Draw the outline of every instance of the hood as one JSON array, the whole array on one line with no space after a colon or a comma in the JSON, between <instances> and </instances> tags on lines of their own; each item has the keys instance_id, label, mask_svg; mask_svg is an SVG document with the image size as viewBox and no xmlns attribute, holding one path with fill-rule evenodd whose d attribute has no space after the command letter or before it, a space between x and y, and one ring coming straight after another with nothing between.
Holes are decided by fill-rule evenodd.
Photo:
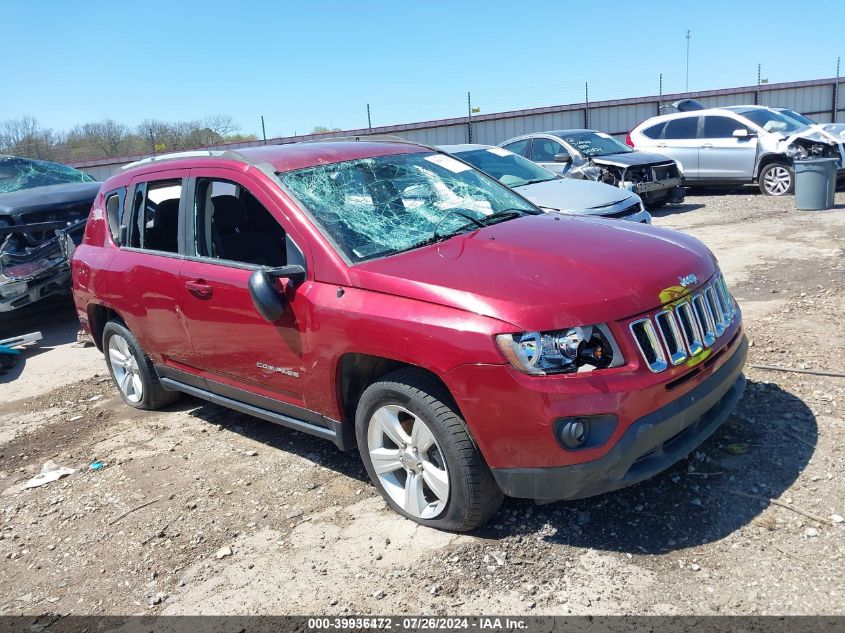
<instances>
[{"instance_id":1,"label":"hood","mask_svg":"<svg viewBox=\"0 0 845 633\"><path fill-rule=\"evenodd\" d=\"M670 162L673 160L668 156L635 150L634 152L591 157L592 161L598 164L605 164L626 167L636 165L643 165Z\"/></svg>"},{"instance_id":2,"label":"hood","mask_svg":"<svg viewBox=\"0 0 845 633\"><path fill-rule=\"evenodd\" d=\"M521 330L546 330L618 320L654 309L663 303L660 296L692 272L702 284L715 272L715 260L700 241L675 231L633 223L551 213L517 219L456 236L441 243L350 267L351 281L358 287L457 308L508 322Z\"/></svg>"},{"instance_id":3,"label":"hood","mask_svg":"<svg viewBox=\"0 0 845 633\"><path fill-rule=\"evenodd\" d=\"M634 201L631 193L606 184L592 181L559 178L553 180L516 187L514 189L538 206L576 213L589 213L590 209L610 206L630 198Z\"/></svg>"},{"instance_id":4,"label":"hood","mask_svg":"<svg viewBox=\"0 0 845 633\"><path fill-rule=\"evenodd\" d=\"M0 193L0 213L22 213L38 209L45 209L93 203L102 183L96 182L77 182L44 186L5 193Z\"/></svg>"}]
</instances>

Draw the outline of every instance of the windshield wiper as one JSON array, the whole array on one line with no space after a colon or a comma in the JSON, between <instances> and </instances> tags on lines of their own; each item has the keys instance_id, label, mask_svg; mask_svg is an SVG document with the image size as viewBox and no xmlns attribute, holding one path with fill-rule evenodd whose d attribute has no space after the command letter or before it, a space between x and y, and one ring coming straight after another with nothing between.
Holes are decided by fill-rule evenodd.
<instances>
[{"instance_id":1,"label":"windshield wiper","mask_svg":"<svg viewBox=\"0 0 845 633\"><path fill-rule=\"evenodd\" d=\"M533 179L526 181L519 185L519 186L523 186L533 184L542 183L540 182L545 182L556 179L556 177L550 177L548 178L543 178Z\"/></svg>"},{"instance_id":2,"label":"windshield wiper","mask_svg":"<svg viewBox=\"0 0 845 633\"><path fill-rule=\"evenodd\" d=\"M484 217L481 220L484 226L488 226L519 217L527 213L525 210L515 208L503 210Z\"/></svg>"}]
</instances>

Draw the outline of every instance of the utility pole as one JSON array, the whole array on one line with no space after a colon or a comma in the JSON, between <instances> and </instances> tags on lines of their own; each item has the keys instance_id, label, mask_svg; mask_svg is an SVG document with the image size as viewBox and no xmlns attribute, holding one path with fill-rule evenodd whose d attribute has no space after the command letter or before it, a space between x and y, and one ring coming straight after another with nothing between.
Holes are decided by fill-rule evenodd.
<instances>
[{"instance_id":1,"label":"utility pole","mask_svg":"<svg viewBox=\"0 0 845 633\"><path fill-rule=\"evenodd\" d=\"M157 153L156 152L156 149L153 131L152 128L148 128L148 131L151 143L151 149L153 154Z\"/></svg>"},{"instance_id":2,"label":"utility pole","mask_svg":"<svg viewBox=\"0 0 845 633\"><path fill-rule=\"evenodd\" d=\"M837 57L836 68L836 77L834 85L833 96L833 115L832 120L835 124L838 122L839 100L839 95L840 61L840 57Z\"/></svg>"},{"instance_id":3,"label":"utility pole","mask_svg":"<svg viewBox=\"0 0 845 633\"><path fill-rule=\"evenodd\" d=\"M661 115L662 102L663 80L663 75L664 74L660 73L659 78L659 97L657 111L657 115Z\"/></svg>"},{"instance_id":4,"label":"utility pole","mask_svg":"<svg viewBox=\"0 0 845 633\"><path fill-rule=\"evenodd\" d=\"M761 83L761 68L762 64L758 62L757 69L757 89L755 92L755 105L759 105L760 101L760 91L759 87Z\"/></svg>"},{"instance_id":5,"label":"utility pole","mask_svg":"<svg viewBox=\"0 0 845 633\"><path fill-rule=\"evenodd\" d=\"M262 114L261 116L261 123L263 142L266 146L267 142L265 124L264 116Z\"/></svg>"},{"instance_id":6,"label":"utility pole","mask_svg":"<svg viewBox=\"0 0 845 633\"><path fill-rule=\"evenodd\" d=\"M370 105L368 102L366 108L367 109L367 113L368 125L369 133L372 134L371 113L370 109Z\"/></svg>"},{"instance_id":7,"label":"utility pole","mask_svg":"<svg viewBox=\"0 0 845 633\"><path fill-rule=\"evenodd\" d=\"M585 97L584 120L584 126L589 129L589 95L588 82L585 82Z\"/></svg>"},{"instance_id":8,"label":"utility pole","mask_svg":"<svg viewBox=\"0 0 845 633\"><path fill-rule=\"evenodd\" d=\"M686 39L686 71L685 92L689 92L689 61L690 45L691 31L687 30L685 35Z\"/></svg>"},{"instance_id":9,"label":"utility pole","mask_svg":"<svg viewBox=\"0 0 845 633\"><path fill-rule=\"evenodd\" d=\"M469 90L467 94L468 114L468 143L473 143L472 130L472 122L471 117L472 113L471 100L471 96Z\"/></svg>"}]
</instances>

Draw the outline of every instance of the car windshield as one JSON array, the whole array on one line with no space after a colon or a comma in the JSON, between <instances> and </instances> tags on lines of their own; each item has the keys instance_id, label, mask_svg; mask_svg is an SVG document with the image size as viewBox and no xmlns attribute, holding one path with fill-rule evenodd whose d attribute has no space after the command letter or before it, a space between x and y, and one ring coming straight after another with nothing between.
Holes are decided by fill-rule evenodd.
<instances>
[{"instance_id":1,"label":"car windshield","mask_svg":"<svg viewBox=\"0 0 845 633\"><path fill-rule=\"evenodd\" d=\"M780 132L789 134L807 126L778 112L765 109L754 109L752 110L739 111L739 114L767 132Z\"/></svg>"},{"instance_id":2,"label":"car windshield","mask_svg":"<svg viewBox=\"0 0 845 633\"><path fill-rule=\"evenodd\" d=\"M94 182L93 178L82 172L67 166L55 163L11 156L0 157L0 193L6 193L49 185L79 182Z\"/></svg>"},{"instance_id":3,"label":"car windshield","mask_svg":"<svg viewBox=\"0 0 845 633\"><path fill-rule=\"evenodd\" d=\"M800 124L806 125L808 126L817 124L812 119L794 111L785 109L777 111L784 116L797 122Z\"/></svg>"},{"instance_id":4,"label":"car windshield","mask_svg":"<svg viewBox=\"0 0 845 633\"><path fill-rule=\"evenodd\" d=\"M502 148L486 148L455 153L455 155L465 161L510 187L517 187L557 179L555 174L524 158Z\"/></svg>"},{"instance_id":5,"label":"car windshield","mask_svg":"<svg viewBox=\"0 0 845 633\"><path fill-rule=\"evenodd\" d=\"M609 135L601 132L586 131L586 132L571 133L561 136L561 138L583 156L588 157L627 153L634 151L632 148Z\"/></svg>"},{"instance_id":6,"label":"car windshield","mask_svg":"<svg viewBox=\"0 0 845 633\"><path fill-rule=\"evenodd\" d=\"M528 214L541 213L538 209L504 186L459 160L441 153L425 152L360 159L278 173L280 181L308 211L320 230L350 262L355 263L395 254L430 243L462 231Z\"/></svg>"}]
</instances>

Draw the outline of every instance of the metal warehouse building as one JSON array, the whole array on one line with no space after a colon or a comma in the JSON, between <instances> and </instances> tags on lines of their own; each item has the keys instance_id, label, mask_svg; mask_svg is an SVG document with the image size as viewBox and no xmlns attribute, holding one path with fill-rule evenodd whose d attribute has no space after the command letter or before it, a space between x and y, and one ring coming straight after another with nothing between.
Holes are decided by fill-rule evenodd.
<instances>
[{"instance_id":1,"label":"metal warehouse building","mask_svg":"<svg viewBox=\"0 0 845 633\"><path fill-rule=\"evenodd\" d=\"M695 98L707 107L755 104L789 108L821 122L832 122L845 119L845 87L839 78L793 82L661 95L571 104L378 127L268 139L266 144L282 144L340 136L361 137L372 135L391 135L427 145L455 144L471 142L495 145L511 137L526 133L547 130L587 127L622 136L642 121L660 113L660 107L682 98ZM123 165L150 155L140 155L80 161L72 164L100 181L106 179ZM263 140L194 149L232 149L265 144Z\"/></svg>"}]
</instances>

